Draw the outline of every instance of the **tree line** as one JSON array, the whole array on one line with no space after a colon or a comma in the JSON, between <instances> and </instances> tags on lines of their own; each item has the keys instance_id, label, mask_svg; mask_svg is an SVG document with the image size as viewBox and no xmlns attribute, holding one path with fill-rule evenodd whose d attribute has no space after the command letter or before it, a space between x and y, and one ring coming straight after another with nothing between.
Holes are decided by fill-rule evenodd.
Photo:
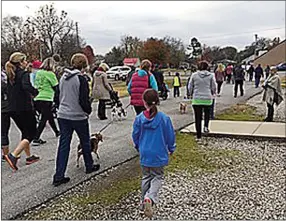
<instances>
[{"instance_id":1,"label":"tree line","mask_svg":"<svg viewBox=\"0 0 286 221\"><path fill-rule=\"evenodd\" d=\"M83 52L88 58L90 65L97 61L104 61L111 66L118 65L122 65L124 58L133 58L148 59L157 64L178 68L181 62L195 63L199 60L204 59L211 63L215 63L225 59L240 62L244 59L257 52L257 50L270 49L279 43L279 38L272 39L261 37L250 45L246 46L244 50L238 51L235 47L231 46L222 47L216 46L208 46L200 42L198 38L194 37L190 40L189 44L185 46L182 39L169 36L161 38L155 38L151 37L141 41L139 37L127 35L121 37L119 46L113 46L109 52L104 55L95 55L92 46L86 45L84 37L78 35L78 24L68 17L68 13L63 10L59 12L52 3L40 7L34 16L29 17L25 20L18 16L10 16L4 17L2 21L1 52L1 61L3 65L9 58L10 54L16 51L24 52L31 61L36 59L41 60L54 54L59 54L63 62L68 62L71 55L77 52Z\"/></svg>"}]
</instances>

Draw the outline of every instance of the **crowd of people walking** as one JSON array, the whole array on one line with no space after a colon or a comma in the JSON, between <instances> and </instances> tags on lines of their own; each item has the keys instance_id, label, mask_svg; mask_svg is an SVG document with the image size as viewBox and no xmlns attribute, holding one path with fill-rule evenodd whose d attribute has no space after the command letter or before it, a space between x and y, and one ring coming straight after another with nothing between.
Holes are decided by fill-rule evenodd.
<instances>
[{"instance_id":1,"label":"crowd of people walking","mask_svg":"<svg viewBox=\"0 0 286 221\"><path fill-rule=\"evenodd\" d=\"M56 160L56 169L53 179L53 185L57 186L69 182L70 178L66 174L72 137L74 130L79 138L85 165L85 172L89 174L99 170L101 165L94 163L91 153L91 149L89 125L89 117L92 112L92 103L94 99L98 100L97 116L99 120L106 120L106 104L113 92L113 88L107 78L106 73L110 67L103 62L97 67L91 69L86 56L80 53L72 55L69 68L59 67L60 58L56 56L46 58L43 62L37 60L28 64L26 55L16 51L10 57L1 73L1 142L3 154L3 158L14 171L18 170L17 163L23 151L26 155L26 164L29 165L40 160L40 157L31 153L30 145L40 146L46 143L41 137L48 121L55 135L59 139ZM139 69L133 68L127 78L127 90L130 96L130 103L134 108L136 115L133 125L132 136L136 150L140 153L140 161L142 168L142 189L141 208L145 210L146 215L152 216L152 206L158 202L158 194L162 184L164 168L168 163L169 157L176 150L175 134L170 117L158 110L160 92L165 86L163 74L157 70L156 66L148 60L143 60ZM186 97L191 99L194 112L197 142L201 142L202 133L209 133L209 119L214 119L215 99L222 96L223 83L234 83L233 95L235 99L240 88L240 95L244 97L244 80L248 72L250 82L255 77L255 87L259 86L261 79L265 75L260 64L255 69L252 65L246 72L241 65L225 65L219 63L213 72L208 62L202 60L198 65L198 70L193 73L188 80ZM266 78L263 86L264 90L264 100L267 104L268 110L266 121L273 121L274 104L280 104L282 100L280 79L276 74L277 70L268 66L265 71ZM9 150L9 134L11 118L21 132L21 140L13 151ZM174 98L181 97L180 89L182 85L180 74L176 72L173 82ZM202 118L205 122L202 128Z\"/></svg>"}]
</instances>

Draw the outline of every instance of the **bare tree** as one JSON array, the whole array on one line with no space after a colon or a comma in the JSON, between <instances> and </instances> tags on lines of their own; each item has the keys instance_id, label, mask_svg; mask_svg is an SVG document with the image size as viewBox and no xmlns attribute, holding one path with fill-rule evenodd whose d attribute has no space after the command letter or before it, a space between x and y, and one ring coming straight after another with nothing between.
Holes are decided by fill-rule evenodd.
<instances>
[{"instance_id":1,"label":"bare tree","mask_svg":"<svg viewBox=\"0 0 286 221\"><path fill-rule=\"evenodd\" d=\"M121 47L122 47L124 51L125 57L139 57L140 50L141 50L143 46L143 42L138 37L134 37L127 35L121 37Z\"/></svg>"},{"instance_id":2,"label":"bare tree","mask_svg":"<svg viewBox=\"0 0 286 221\"><path fill-rule=\"evenodd\" d=\"M60 15L57 14L57 11L52 4L49 5L41 6L39 11L37 12L35 17L29 17L26 24L31 25L34 29L40 42L42 42L48 50L50 54L55 54L55 46L57 41L61 41L74 32L75 28L74 22L67 17L67 12L63 11L60 12Z\"/></svg>"}]
</instances>

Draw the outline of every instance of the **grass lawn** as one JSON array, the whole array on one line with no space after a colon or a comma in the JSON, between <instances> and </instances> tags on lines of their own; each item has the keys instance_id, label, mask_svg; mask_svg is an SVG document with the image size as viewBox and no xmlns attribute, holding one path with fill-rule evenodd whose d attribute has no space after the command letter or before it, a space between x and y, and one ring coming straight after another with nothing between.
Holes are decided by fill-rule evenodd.
<instances>
[{"instance_id":1,"label":"grass lawn","mask_svg":"<svg viewBox=\"0 0 286 221\"><path fill-rule=\"evenodd\" d=\"M88 187L79 192L71 193L52 202L52 206L48 206L39 210L32 211L29 215L29 219L37 218L43 220L54 218L50 215L55 208L60 209L61 204L68 204L74 208L76 208L76 214L71 214L81 220L90 218L93 214L82 212L91 205L99 203L104 206L115 204L129 194L140 189L141 177L141 170L138 157L136 162L132 161L129 167L124 167L124 170L119 168L118 171L111 172L109 176L100 178L102 181L98 185L96 181ZM240 163L242 154L238 150L214 149L209 149L197 146L194 135L177 133L176 138L177 148L173 155L170 158L170 163L166 168L165 172L167 174L171 172L188 171L190 176L194 176L199 173L210 173L222 168L231 167L235 166Z\"/></svg>"},{"instance_id":2,"label":"grass lawn","mask_svg":"<svg viewBox=\"0 0 286 221\"><path fill-rule=\"evenodd\" d=\"M286 88L286 78L284 75L281 79L281 84L282 88Z\"/></svg>"},{"instance_id":3,"label":"grass lawn","mask_svg":"<svg viewBox=\"0 0 286 221\"><path fill-rule=\"evenodd\" d=\"M119 92L119 97L124 97L129 96L127 89L126 83L124 82L117 82L112 85L114 90ZM168 86L170 89L173 88L173 79L166 79L165 82L166 84L167 82ZM181 79L182 87L185 87L187 82L187 79Z\"/></svg>"},{"instance_id":4,"label":"grass lawn","mask_svg":"<svg viewBox=\"0 0 286 221\"><path fill-rule=\"evenodd\" d=\"M177 144L177 148L173 156L170 157L170 164L166 168L166 173L179 171L182 170L188 170L191 176L194 171L213 172L221 168L228 166L232 166L236 164L236 159L240 152L233 150L206 150L198 147L196 143L193 135L187 134L182 134L178 133L176 138ZM140 185L141 181L139 159L134 166L134 175L130 177L122 177L107 188L100 192L91 192L85 197L73 197L69 199L78 206L86 206L92 203L100 203L104 205L108 205L116 203L120 201L123 197L132 192L140 189ZM224 159L226 158L230 159L231 163L230 165L226 165L221 163L227 161L219 159Z\"/></svg>"},{"instance_id":5,"label":"grass lawn","mask_svg":"<svg viewBox=\"0 0 286 221\"><path fill-rule=\"evenodd\" d=\"M129 96L129 94L127 90L126 82L120 81L122 82L115 83L112 85L114 90L117 91L118 91L119 95L119 97L124 97Z\"/></svg>"},{"instance_id":6,"label":"grass lawn","mask_svg":"<svg viewBox=\"0 0 286 221\"><path fill-rule=\"evenodd\" d=\"M166 84L167 82L168 86L170 89L173 88L173 79L166 79L165 82ZM187 83L187 79L181 79L182 88L183 87L185 87Z\"/></svg>"},{"instance_id":7,"label":"grass lawn","mask_svg":"<svg viewBox=\"0 0 286 221\"><path fill-rule=\"evenodd\" d=\"M251 106L246 104L236 104L225 110L221 113L216 115L216 120L221 120L240 121L263 121L264 116L262 115L258 115L256 111L256 107Z\"/></svg>"}]
</instances>

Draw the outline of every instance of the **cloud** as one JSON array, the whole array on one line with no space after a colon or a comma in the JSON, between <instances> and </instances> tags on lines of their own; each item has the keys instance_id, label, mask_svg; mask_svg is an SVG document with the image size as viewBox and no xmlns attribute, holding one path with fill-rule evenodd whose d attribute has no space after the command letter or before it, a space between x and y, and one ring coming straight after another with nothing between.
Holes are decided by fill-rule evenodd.
<instances>
[{"instance_id":1,"label":"cloud","mask_svg":"<svg viewBox=\"0 0 286 221\"><path fill-rule=\"evenodd\" d=\"M281 40L285 38L285 2L281 1L277 2L257 1L225 1L221 2L215 1L139 1L109 1L105 2L101 1L57 1L53 3L58 10L65 10L71 18L79 23L80 33L86 40L86 42L94 47L97 53L106 54L111 47L119 44L121 36L127 34L138 37L144 40L149 37L163 37L167 35L180 38L187 44L190 38L195 36L203 43L211 46L216 45L220 46L231 45L235 46L240 49L254 41L254 34L261 36L274 38L272 37L280 36ZM39 6L48 3L39 1L15 2L2 1L2 12L5 17L9 12L23 16L33 13ZM14 3L20 6L16 9L10 10ZM23 10L24 5L28 5L31 8Z\"/></svg>"}]
</instances>

